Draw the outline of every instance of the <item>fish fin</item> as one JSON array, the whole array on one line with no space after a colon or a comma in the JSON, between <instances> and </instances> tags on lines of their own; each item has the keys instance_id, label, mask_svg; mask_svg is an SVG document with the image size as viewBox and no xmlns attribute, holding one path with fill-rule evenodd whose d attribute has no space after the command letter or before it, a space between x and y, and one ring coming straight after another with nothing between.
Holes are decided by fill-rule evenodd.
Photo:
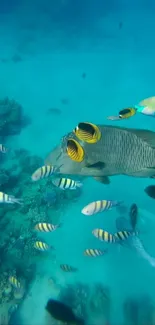
<instances>
[{"instance_id":1,"label":"fish fin","mask_svg":"<svg viewBox=\"0 0 155 325\"><path fill-rule=\"evenodd\" d=\"M143 129L126 128L121 127L117 126L113 127L114 126L106 126L109 128L113 128L123 130L127 132L135 134L136 136L140 138L153 148L155 148L155 132L149 130Z\"/></svg>"},{"instance_id":2,"label":"fish fin","mask_svg":"<svg viewBox=\"0 0 155 325\"><path fill-rule=\"evenodd\" d=\"M99 177L93 177L95 180L99 182L107 185L110 184L110 180L108 176L103 176Z\"/></svg>"},{"instance_id":3,"label":"fish fin","mask_svg":"<svg viewBox=\"0 0 155 325\"><path fill-rule=\"evenodd\" d=\"M142 129L128 129L128 133L129 132L133 133L142 139L146 142L153 148L155 148L155 133L153 131Z\"/></svg>"},{"instance_id":4,"label":"fish fin","mask_svg":"<svg viewBox=\"0 0 155 325\"><path fill-rule=\"evenodd\" d=\"M80 181L76 181L76 186L80 188L81 187L83 186L83 183Z\"/></svg>"},{"instance_id":5,"label":"fish fin","mask_svg":"<svg viewBox=\"0 0 155 325\"><path fill-rule=\"evenodd\" d=\"M105 163L103 162L99 162L101 161L97 162L93 164L88 164L90 163L86 164L87 169L88 168L91 168L100 170L101 169L105 167Z\"/></svg>"},{"instance_id":6,"label":"fish fin","mask_svg":"<svg viewBox=\"0 0 155 325\"><path fill-rule=\"evenodd\" d=\"M152 167L148 168L143 168L143 170L131 173L128 173L128 176L139 177L146 177L155 178L154 171L155 173L155 169L154 167L150 168Z\"/></svg>"},{"instance_id":7,"label":"fish fin","mask_svg":"<svg viewBox=\"0 0 155 325\"><path fill-rule=\"evenodd\" d=\"M63 222L61 222L55 226L57 227L55 228L61 228L63 226Z\"/></svg>"}]
</instances>

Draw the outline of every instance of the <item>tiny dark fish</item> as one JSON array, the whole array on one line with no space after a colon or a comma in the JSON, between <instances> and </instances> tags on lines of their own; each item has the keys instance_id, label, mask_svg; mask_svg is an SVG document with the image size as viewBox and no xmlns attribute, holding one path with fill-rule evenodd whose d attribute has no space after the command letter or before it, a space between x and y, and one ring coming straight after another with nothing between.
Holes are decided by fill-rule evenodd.
<instances>
[{"instance_id":1,"label":"tiny dark fish","mask_svg":"<svg viewBox=\"0 0 155 325\"><path fill-rule=\"evenodd\" d=\"M86 77L86 73L84 73L86 72L82 73L82 78L85 79Z\"/></svg>"},{"instance_id":2,"label":"tiny dark fish","mask_svg":"<svg viewBox=\"0 0 155 325\"><path fill-rule=\"evenodd\" d=\"M20 55L18 54L16 54L11 57L13 58L11 58L14 63L17 63L22 61L22 59Z\"/></svg>"},{"instance_id":3,"label":"tiny dark fish","mask_svg":"<svg viewBox=\"0 0 155 325\"><path fill-rule=\"evenodd\" d=\"M60 109L56 108L50 108L47 110L47 114L50 115L61 115L61 113L62 113Z\"/></svg>"},{"instance_id":4,"label":"tiny dark fish","mask_svg":"<svg viewBox=\"0 0 155 325\"><path fill-rule=\"evenodd\" d=\"M8 63L9 61L9 60L5 58L2 58L0 59L2 63Z\"/></svg>"},{"instance_id":5,"label":"tiny dark fish","mask_svg":"<svg viewBox=\"0 0 155 325\"><path fill-rule=\"evenodd\" d=\"M60 267L64 272L77 272L78 269L67 264L61 264Z\"/></svg>"},{"instance_id":6,"label":"tiny dark fish","mask_svg":"<svg viewBox=\"0 0 155 325\"><path fill-rule=\"evenodd\" d=\"M62 303L62 302L51 299L47 302L47 304L45 308L48 313L54 318L64 323L78 325L84 325L84 320L83 320L75 315L70 307Z\"/></svg>"},{"instance_id":7,"label":"tiny dark fish","mask_svg":"<svg viewBox=\"0 0 155 325\"><path fill-rule=\"evenodd\" d=\"M123 26L123 23L121 22L119 22L119 29L121 30Z\"/></svg>"},{"instance_id":8,"label":"tiny dark fish","mask_svg":"<svg viewBox=\"0 0 155 325\"><path fill-rule=\"evenodd\" d=\"M67 98L63 98L62 97L61 102L63 105L68 105L69 104L69 100Z\"/></svg>"},{"instance_id":9,"label":"tiny dark fish","mask_svg":"<svg viewBox=\"0 0 155 325\"><path fill-rule=\"evenodd\" d=\"M131 205L129 213L130 221L131 226L134 231L136 226L137 225L138 217L138 208L136 204L135 203Z\"/></svg>"},{"instance_id":10,"label":"tiny dark fish","mask_svg":"<svg viewBox=\"0 0 155 325\"><path fill-rule=\"evenodd\" d=\"M147 187L146 186L145 190L144 190L147 195L152 198L155 199L155 185L151 185Z\"/></svg>"}]
</instances>

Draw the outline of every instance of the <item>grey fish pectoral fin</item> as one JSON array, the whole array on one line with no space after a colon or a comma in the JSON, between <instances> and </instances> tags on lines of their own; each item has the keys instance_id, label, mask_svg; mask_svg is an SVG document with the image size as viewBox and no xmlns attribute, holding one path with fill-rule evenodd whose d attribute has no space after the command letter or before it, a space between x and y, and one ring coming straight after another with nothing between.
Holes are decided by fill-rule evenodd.
<instances>
[{"instance_id":1,"label":"grey fish pectoral fin","mask_svg":"<svg viewBox=\"0 0 155 325\"><path fill-rule=\"evenodd\" d=\"M98 177L96 176L92 178L96 179L95 180L106 185L110 184L110 180L108 176L103 176L99 177L101 176Z\"/></svg>"}]
</instances>

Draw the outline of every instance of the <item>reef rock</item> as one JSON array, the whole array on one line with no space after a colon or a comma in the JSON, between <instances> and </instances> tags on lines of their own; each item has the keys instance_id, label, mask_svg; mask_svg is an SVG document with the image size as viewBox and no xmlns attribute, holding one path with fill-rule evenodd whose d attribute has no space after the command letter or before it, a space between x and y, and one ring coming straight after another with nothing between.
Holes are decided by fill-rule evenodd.
<instances>
[{"instance_id":1,"label":"reef rock","mask_svg":"<svg viewBox=\"0 0 155 325\"><path fill-rule=\"evenodd\" d=\"M28 125L30 122L29 118L24 116L22 107L20 104L13 100L8 99L10 98L5 98L1 100L0 101L0 136L3 137L12 135L16 135L20 133L22 128Z\"/></svg>"}]
</instances>

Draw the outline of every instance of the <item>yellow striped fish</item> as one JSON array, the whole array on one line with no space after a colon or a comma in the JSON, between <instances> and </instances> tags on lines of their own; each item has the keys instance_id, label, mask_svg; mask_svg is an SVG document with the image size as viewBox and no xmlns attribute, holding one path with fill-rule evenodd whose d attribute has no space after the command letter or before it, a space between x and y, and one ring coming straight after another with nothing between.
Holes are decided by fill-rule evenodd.
<instances>
[{"instance_id":1,"label":"yellow striped fish","mask_svg":"<svg viewBox=\"0 0 155 325\"><path fill-rule=\"evenodd\" d=\"M76 162L82 162L84 158L84 151L81 145L74 139L71 139L71 138L67 140L67 145L66 152L70 159Z\"/></svg>"},{"instance_id":2,"label":"yellow striped fish","mask_svg":"<svg viewBox=\"0 0 155 325\"><path fill-rule=\"evenodd\" d=\"M116 239L116 240L121 241L127 240L129 237L138 235L140 233L137 231L129 231L126 230L117 232L113 235Z\"/></svg>"},{"instance_id":3,"label":"yellow striped fish","mask_svg":"<svg viewBox=\"0 0 155 325\"><path fill-rule=\"evenodd\" d=\"M82 209L81 213L85 215L93 215L104 211L109 210L113 207L116 207L123 203L124 202L115 201L103 200L99 200L101 201L96 201L89 204Z\"/></svg>"},{"instance_id":4,"label":"yellow striped fish","mask_svg":"<svg viewBox=\"0 0 155 325\"><path fill-rule=\"evenodd\" d=\"M53 180L52 183L57 187L58 187L63 190L67 189L74 190L78 187L81 187L82 185L83 184L79 181L75 181L71 179L67 178L57 178Z\"/></svg>"},{"instance_id":5,"label":"yellow striped fish","mask_svg":"<svg viewBox=\"0 0 155 325\"><path fill-rule=\"evenodd\" d=\"M17 279L15 276L10 276L9 279L9 283L16 289L17 289L21 288L21 284Z\"/></svg>"},{"instance_id":6,"label":"yellow striped fish","mask_svg":"<svg viewBox=\"0 0 155 325\"><path fill-rule=\"evenodd\" d=\"M93 249L87 249L84 251L84 255L87 256L93 257L102 256L107 252L107 250Z\"/></svg>"},{"instance_id":7,"label":"yellow striped fish","mask_svg":"<svg viewBox=\"0 0 155 325\"><path fill-rule=\"evenodd\" d=\"M87 143L92 144L93 144L99 141L101 137L101 132L99 128L95 125L91 123L87 122L81 122L83 123L79 123L77 127L73 130L73 133L75 133L76 137L81 140Z\"/></svg>"},{"instance_id":8,"label":"yellow striped fish","mask_svg":"<svg viewBox=\"0 0 155 325\"><path fill-rule=\"evenodd\" d=\"M117 116L110 116L106 118L109 120L114 120L127 119L135 115L137 111L138 110L134 107L130 108L131 107L127 108L126 108L120 111L119 110L119 115Z\"/></svg>"},{"instance_id":9,"label":"yellow striped fish","mask_svg":"<svg viewBox=\"0 0 155 325\"><path fill-rule=\"evenodd\" d=\"M52 247L50 246L44 242L40 241L36 241L34 244L34 248L40 251L47 251Z\"/></svg>"},{"instance_id":10,"label":"yellow striped fish","mask_svg":"<svg viewBox=\"0 0 155 325\"><path fill-rule=\"evenodd\" d=\"M42 178L48 177L54 174L54 173L57 169L54 166L50 165L45 165L47 166L43 166L39 168L33 173L31 177L32 181L38 181L40 179L44 179Z\"/></svg>"},{"instance_id":11,"label":"yellow striped fish","mask_svg":"<svg viewBox=\"0 0 155 325\"><path fill-rule=\"evenodd\" d=\"M14 204L15 203L22 205L23 203L22 204L22 199L15 198L14 196L6 194L2 192L0 192L0 203Z\"/></svg>"},{"instance_id":12,"label":"yellow striped fish","mask_svg":"<svg viewBox=\"0 0 155 325\"><path fill-rule=\"evenodd\" d=\"M101 241L110 242L108 243L116 242L116 237L112 234L111 234L108 232L101 229L97 229L99 228L95 229L92 231L92 234Z\"/></svg>"},{"instance_id":13,"label":"yellow striped fish","mask_svg":"<svg viewBox=\"0 0 155 325\"><path fill-rule=\"evenodd\" d=\"M61 224L55 225L48 223L39 223L35 225L34 229L41 232L52 232L56 230L57 228L61 227Z\"/></svg>"},{"instance_id":14,"label":"yellow striped fish","mask_svg":"<svg viewBox=\"0 0 155 325\"><path fill-rule=\"evenodd\" d=\"M78 269L67 264L61 264L60 267L64 272L76 272L77 270Z\"/></svg>"}]
</instances>

